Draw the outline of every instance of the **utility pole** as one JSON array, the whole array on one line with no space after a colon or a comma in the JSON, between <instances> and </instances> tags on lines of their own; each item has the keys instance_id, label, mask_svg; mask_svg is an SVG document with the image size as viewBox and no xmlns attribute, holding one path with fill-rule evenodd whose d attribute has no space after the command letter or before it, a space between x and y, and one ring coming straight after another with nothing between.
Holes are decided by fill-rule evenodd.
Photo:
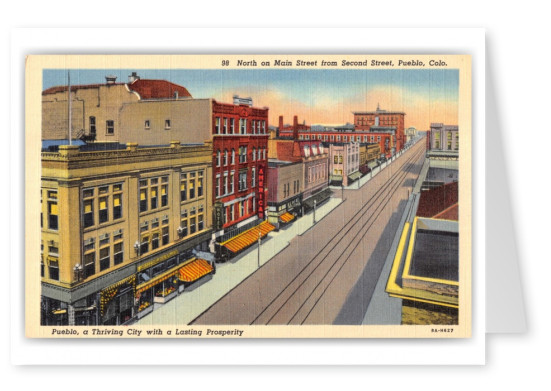
<instances>
[{"instance_id":1,"label":"utility pole","mask_svg":"<svg viewBox=\"0 0 551 391\"><path fill-rule=\"evenodd\" d=\"M72 108L71 89L70 77L70 73L68 70L68 127L69 145L72 145Z\"/></svg>"},{"instance_id":2,"label":"utility pole","mask_svg":"<svg viewBox=\"0 0 551 391\"><path fill-rule=\"evenodd\" d=\"M261 232L259 228L258 233L258 259L257 257L258 264L258 268L260 268L260 252L261 236Z\"/></svg>"}]
</instances>

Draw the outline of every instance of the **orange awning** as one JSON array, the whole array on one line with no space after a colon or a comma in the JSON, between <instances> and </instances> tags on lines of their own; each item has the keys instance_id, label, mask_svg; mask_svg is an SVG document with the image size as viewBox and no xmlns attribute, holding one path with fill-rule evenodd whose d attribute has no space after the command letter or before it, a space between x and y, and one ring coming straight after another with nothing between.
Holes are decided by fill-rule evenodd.
<instances>
[{"instance_id":1,"label":"orange awning","mask_svg":"<svg viewBox=\"0 0 551 391\"><path fill-rule=\"evenodd\" d=\"M294 219L295 217L295 216L288 212L285 212L283 215L279 216L279 219L284 223L288 223Z\"/></svg>"},{"instance_id":2,"label":"orange awning","mask_svg":"<svg viewBox=\"0 0 551 391\"><path fill-rule=\"evenodd\" d=\"M209 264L206 260L198 259L187 264L179 270L179 280L186 282L192 282L212 272L213 270L213 266Z\"/></svg>"},{"instance_id":3,"label":"orange awning","mask_svg":"<svg viewBox=\"0 0 551 391\"><path fill-rule=\"evenodd\" d=\"M221 245L227 248L230 252L236 253L246 248L258 240L259 232L260 230L260 236L261 238L265 237L268 233L276 228L268 222L265 221L260 224L244 232L225 242L221 243Z\"/></svg>"}]
</instances>

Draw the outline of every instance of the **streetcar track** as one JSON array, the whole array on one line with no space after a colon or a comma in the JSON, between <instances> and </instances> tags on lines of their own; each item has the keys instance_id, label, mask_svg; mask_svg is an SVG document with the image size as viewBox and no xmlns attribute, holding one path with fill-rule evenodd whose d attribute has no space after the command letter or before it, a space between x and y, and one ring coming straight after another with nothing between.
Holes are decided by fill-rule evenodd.
<instances>
[{"instance_id":1,"label":"streetcar track","mask_svg":"<svg viewBox=\"0 0 551 391\"><path fill-rule=\"evenodd\" d=\"M351 256L359 245L365 235L373 225L384 209L384 200L376 204L372 204L370 208L362 213L362 217L373 208L375 209L351 240L350 245L359 238L357 242L353 247L347 246L336 258L329 268L321 277L319 281L304 300L298 309L287 323L289 325L301 311L312 296L329 275L335 266L337 266L343 260L341 265L331 279L306 315L301 324L303 324L327 290L333 281L348 261ZM420 158L420 154L414 156L400 167L400 169L407 165L406 171L399 171L392 180L393 184L385 190L385 195L391 194L402 185L404 180L409 174L408 169L416 164L416 159ZM278 313L298 291L293 292L284 305L282 305L278 311ZM314 273L308 275L299 288L301 288ZM325 259L319 263L314 271L321 270L319 268ZM342 258L348 250L350 250L346 258ZM331 255L336 254L332 251ZM367 225L367 229L364 229Z\"/></svg>"},{"instance_id":2,"label":"streetcar track","mask_svg":"<svg viewBox=\"0 0 551 391\"><path fill-rule=\"evenodd\" d=\"M331 279L327 284L304 318L300 324L303 325L306 321L319 302L331 285L339 273L341 271L360 244L367 233L371 228L381 214L384 210L384 207L380 208L376 216L372 220L370 225L366 229L341 265L337 270ZM288 323L289 325L295 317L310 298L321 283L329 274L330 270L322 277L320 281L312 291L311 293L301 306L295 313L291 319ZM353 242L363 229L365 225L360 228L360 229L355 237L352 241ZM339 255L336 262L332 265L330 269L338 263L337 262L341 259ZM409 173L405 172L403 179L407 177ZM399 187L400 183L399 183L394 190ZM415 163L412 163L411 166L415 165ZM342 254L344 256L344 250Z\"/></svg>"},{"instance_id":3,"label":"streetcar track","mask_svg":"<svg viewBox=\"0 0 551 391\"><path fill-rule=\"evenodd\" d=\"M312 274L322 266L326 260L341 243L346 236L353 228L372 208L375 204L375 211L382 203L376 205L380 198L387 195L389 189L393 189L398 185L402 183L409 173L408 171L411 166L415 164L424 151L422 149L396 168L397 171L390 178L381 188L377 189L375 193L348 221L334 238L326 243L297 274L268 304L253 320L250 324L257 322L265 313L271 309L276 301L281 298L298 279L305 274L306 269L313 265L312 270L296 288L292 291L290 295L269 319L265 324L270 323L295 294L308 280ZM298 313L303 306L336 263L334 262L318 284L303 303L297 312ZM330 244L332 245L328 252L319 260L320 255L325 251ZM360 230L370 221L368 217L368 221L364 224ZM406 171L401 170L407 165ZM345 253L346 249L344 249L341 254ZM317 264L313 264L317 260ZM353 239L357 237L358 233Z\"/></svg>"}]
</instances>

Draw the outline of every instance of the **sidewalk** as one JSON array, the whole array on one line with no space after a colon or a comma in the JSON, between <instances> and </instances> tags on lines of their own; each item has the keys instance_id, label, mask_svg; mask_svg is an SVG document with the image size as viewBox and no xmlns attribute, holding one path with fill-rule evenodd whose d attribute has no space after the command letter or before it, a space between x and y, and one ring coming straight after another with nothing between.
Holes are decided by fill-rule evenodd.
<instances>
[{"instance_id":1,"label":"sidewalk","mask_svg":"<svg viewBox=\"0 0 551 391\"><path fill-rule=\"evenodd\" d=\"M216 302L246 278L258 269L258 245L255 244L226 263L217 264L215 274L201 280L189 287L180 295L135 323L139 325L186 325ZM313 210L278 232L272 231L262 242L260 249L260 265L262 265L288 246L290 241L297 236L301 235L313 226ZM339 192L335 192L332 198L316 210L316 221L318 222L342 202Z\"/></svg>"}]
</instances>

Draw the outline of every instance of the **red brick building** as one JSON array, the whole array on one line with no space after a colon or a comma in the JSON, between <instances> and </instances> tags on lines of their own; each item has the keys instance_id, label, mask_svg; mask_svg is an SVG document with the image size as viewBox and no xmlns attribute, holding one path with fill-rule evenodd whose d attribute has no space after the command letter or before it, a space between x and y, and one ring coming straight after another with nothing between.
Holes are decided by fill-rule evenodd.
<instances>
[{"instance_id":1,"label":"red brick building","mask_svg":"<svg viewBox=\"0 0 551 391\"><path fill-rule=\"evenodd\" d=\"M382 129L386 128L395 130L396 144L396 152L400 151L407 141L404 130L405 126L404 124L405 116L405 112L390 111L382 110L378 105L376 111L360 112L354 112L354 120L355 130L364 131L376 132Z\"/></svg>"},{"instance_id":2,"label":"red brick building","mask_svg":"<svg viewBox=\"0 0 551 391\"><path fill-rule=\"evenodd\" d=\"M234 96L234 104L220 103L213 100L212 111L213 157L213 178L214 184L213 199L215 211L214 231L219 240L223 241L257 224L259 219L264 221L267 196L266 176L267 172L268 124L268 108L256 108L252 106L252 98L244 99Z\"/></svg>"}]
</instances>

